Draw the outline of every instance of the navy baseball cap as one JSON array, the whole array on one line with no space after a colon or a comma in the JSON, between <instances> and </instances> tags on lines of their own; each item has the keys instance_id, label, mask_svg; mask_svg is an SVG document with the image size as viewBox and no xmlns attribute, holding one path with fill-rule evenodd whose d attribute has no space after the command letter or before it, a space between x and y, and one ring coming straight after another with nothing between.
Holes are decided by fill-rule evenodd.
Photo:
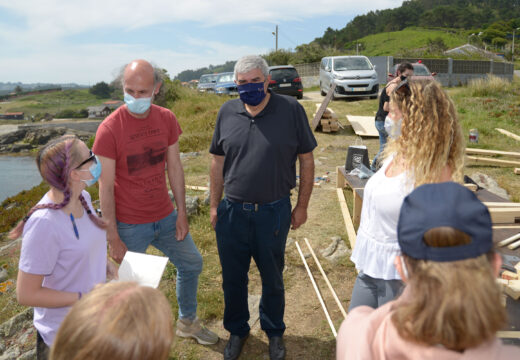
<instances>
[{"instance_id":1,"label":"navy baseball cap","mask_svg":"<svg viewBox=\"0 0 520 360\"><path fill-rule=\"evenodd\" d=\"M398 224L398 240L402 253L412 258L440 262L454 261L475 258L490 251L493 245L492 238L492 223L488 209L476 196L473 192L461 185L453 182L443 182L445 183L425 184L417 188L405 198L401 208ZM450 227L466 233L471 238L471 242L463 245L447 247L430 247L423 240L424 234L429 230L438 227Z\"/></svg>"}]
</instances>

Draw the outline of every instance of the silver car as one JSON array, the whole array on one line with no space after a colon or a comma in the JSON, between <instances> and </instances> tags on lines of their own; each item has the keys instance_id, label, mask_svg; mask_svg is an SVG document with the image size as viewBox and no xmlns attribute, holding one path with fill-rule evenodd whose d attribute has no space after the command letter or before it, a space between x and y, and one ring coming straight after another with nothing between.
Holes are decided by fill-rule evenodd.
<instances>
[{"instance_id":1,"label":"silver car","mask_svg":"<svg viewBox=\"0 0 520 360\"><path fill-rule=\"evenodd\" d=\"M197 86L197 90L200 92L214 92L215 87L218 74L205 74L200 77L200 78L199 82Z\"/></svg>"},{"instance_id":2,"label":"silver car","mask_svg":"<svg viewBox=\"0 0 520 360\"><path fill-rule=\"evenodd\" d=\"M324 57L321 61L319 74L320 80L320 90L322 95L325 96L329 90L332 83L336 83L336 87L333 95L333 99L352 97L364 97L377 98L379 89L378 77L374 66L366 56L334 56L332 57Z\"/></svg>"}]
</instances>

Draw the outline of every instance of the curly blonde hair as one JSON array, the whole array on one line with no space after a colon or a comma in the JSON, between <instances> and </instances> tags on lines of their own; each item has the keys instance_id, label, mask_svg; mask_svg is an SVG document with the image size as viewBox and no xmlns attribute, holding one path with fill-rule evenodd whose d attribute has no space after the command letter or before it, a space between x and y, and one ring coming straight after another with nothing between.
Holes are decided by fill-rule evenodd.
<instances>
[{"instance_id":1,"label":"curly blonde hair","mask_svg":"<svg viewBox=\"0 0 520 360\"><path fill-rule=\"evenodd\" d=\"M395 154L395 160L404 164L417 186L427 183L438 182L444 169L448 165L454 181L462 182L463 178L464 156L465 145L460 124L457 117L455 106L449 97L436 81L424 80L410 80L407 85L406 91L394 91L391 95L391 106L397 106L403 115L401 134L398 138L389 141L383 153L383 159Z\"/></svg>"}]
</instances>

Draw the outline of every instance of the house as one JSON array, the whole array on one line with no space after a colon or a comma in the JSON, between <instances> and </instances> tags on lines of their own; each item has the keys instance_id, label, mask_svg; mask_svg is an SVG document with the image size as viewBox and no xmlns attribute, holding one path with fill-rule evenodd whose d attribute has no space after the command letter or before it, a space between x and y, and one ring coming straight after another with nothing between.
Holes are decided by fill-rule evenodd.
<instances>
[{"instance_id":1,"label":"house","mask_svg":"<svg viewBox=\"0 0 520 360\"><path fill-rule=\"evenodd\" d=\"M111 109L106 105L101 105L103 106L95 106L87 107L88 113L88 118L104 118L110 114L111 113Z\"/></svg>"},{"instance_id":2,"label":"house","mask_svg":"<svg viewBox=\"0 0 520 360\"><path fill-rule=\"evenodd\" d=\"M124 104L124 102L120 100L111 100L103 103L103 106L105 106L109 107L110 110L114 110L118 108L119 107Z\"/></svg>"},{"instance_id":3,"label":"house","mask_svg":"<svg viewBox=\"0 0 520 360\"><path fill-rule=\"evenodd\" d=\"M0 114L0 119L11 120L23 120L24 118L24 112L6 112L8 113Z\"/></svg>"}]
</instances>

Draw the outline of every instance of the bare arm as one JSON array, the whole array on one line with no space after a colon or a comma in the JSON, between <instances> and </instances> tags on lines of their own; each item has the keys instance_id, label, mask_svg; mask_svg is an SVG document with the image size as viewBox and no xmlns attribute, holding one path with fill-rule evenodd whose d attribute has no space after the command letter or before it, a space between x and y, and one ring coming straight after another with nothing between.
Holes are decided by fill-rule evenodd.
<instances>
[{"instance_id":1,"label":"bare arm","mask_svg":"<svg viewBox=\"0 0 520 360\"><path fill-rule=\"evenodd\" d=\"M291 224L294 231L306 222L307 218L307 210L314 183L314 165L313 152L303 154L299 154L298 156L300 171L300 182L297 203L292 213Z\"/></svg>"},{"instance_id":2,"label":"bare arm","mask_svg":"<svg viewBox=\"0 0 520 360\"><path fill-rule=\"evenodd\" d=\"M178 214L176 226L176 239L180 241L184 240L189 231L189 228L186 209L185 196L185 181L183 167L180 157L179 145L177 141L176 143L168 147L167 158L167 170L169 182L174 196Z\"/></svg>"},{"instance_id":3,"label":"bare arm","mask_svg":"<svg viewBox=\"0 0 520 360\"><path fill-rule=\"evenodd\" d=\"M223 187L224 181L223 176L224 156L212 155L212 158L210 172L210 220L214 229L217 221L217 208L220 201L222 197L223 191Z\"/></svg>"},{"instance_id":4,"label":"bare arm","mask_svg":"<svg viewBox=\"0 0 520 360\"><path fill-rule=\"evenodd\" d=\"M116 164L115 160L102 156L98 156L102 166L102 171L99 180L99 193L101 209L103 218L108 223L107 230L107 239L109 246L109 250L110 256L118 263L120 264L127 250L127 248L120 238L117 229L115 210L114 183L115 181L115 170Z\"/></svg>"},{"instance_id":5,"label":"bare arm","mask_svg":"<svg viewBox=\"0 0 520 360\"><path fill-rule=\"evenodd\" d=\"M27 273L19 269L16 290L18 302L22 305L36 307L55 308L69 306L73 305L79 298L79 293L75 292L70 292L60 291L48 288L42 286L44 276Z\"/></svg>"}]
</instances>

